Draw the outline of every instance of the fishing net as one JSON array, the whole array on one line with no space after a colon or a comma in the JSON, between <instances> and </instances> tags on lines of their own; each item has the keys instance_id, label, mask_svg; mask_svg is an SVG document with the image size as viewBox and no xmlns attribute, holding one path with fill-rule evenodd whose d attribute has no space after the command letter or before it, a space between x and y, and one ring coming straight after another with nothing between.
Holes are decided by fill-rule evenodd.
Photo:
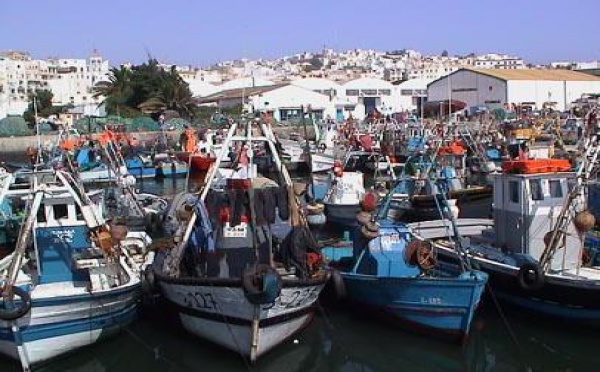
<instances>
[{"instance_id":1,"label":"fishing net","mask_svg":"<svg viewBox=\"0 0 600 372\"><path fill-rule=\"evenodd\" d=\"M18 116L10 116L0 120L0 137L19 136L23 136L32 135L33 131L29 128L26 121L22 117Z\"/></svg>"},{"instance_id":2,"label":"fishing net","mask_svg":"<svg viewBox=\"0 0 600 372\"><path fill-rule=\"evenodd\" d=\"M155 121L149 117L137 117L132 119L131 123L126 126L129 131L156 131L160 130L159 123Z\"/></svg>"},{"instance_id":3,"label":"fishing net","mask_svg":"<svg viewBox=\"0 0 600 372\"><path fill-rule=\"evenodd\" d=\"M180 118L172 118L168 120L165 123L166 128L172 130L183 130L185 125L190 125L190 124L187 120Z\"/></svg>"}]
</instances>

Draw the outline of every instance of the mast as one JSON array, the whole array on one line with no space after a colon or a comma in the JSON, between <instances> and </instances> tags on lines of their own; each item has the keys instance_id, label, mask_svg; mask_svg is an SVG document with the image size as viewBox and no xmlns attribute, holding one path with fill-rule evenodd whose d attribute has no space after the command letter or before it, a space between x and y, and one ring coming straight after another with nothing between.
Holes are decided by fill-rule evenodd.
<instances>
[{"instance_id":1,"label":"mast","mask_svg":"<svg viewBox=\"0 0 600 372\"><path fill-rule=\"evenodd\" d=\"M306 150L308 158L308 163L310 167L309 184L312 190L312 194L314 195L314 180L312 166L312 154L310 150L310 146L309 142L307 126L305 118L304 109L303 105L301 105L302 123L304 131L305 141ZM312 110L309 104L308 111L309 116L312 120ZM311 121L314 123L314 120Z\"/></svg>"},{"instance_id":2,"label":"mast","mask_svg":"<svg viewBox=\"0 0 600 372\"><path fill-rule=\"evenodd\" d=\"M34 117L36 130L37 146L36 164L34 165L34 169L38 167L37 166L41 164L43 159L42 154L42 147L40 134L39 123L38 113L37 106L37 95L35 94L34 93L33 98Z\"/></svg>"}]
</instances>

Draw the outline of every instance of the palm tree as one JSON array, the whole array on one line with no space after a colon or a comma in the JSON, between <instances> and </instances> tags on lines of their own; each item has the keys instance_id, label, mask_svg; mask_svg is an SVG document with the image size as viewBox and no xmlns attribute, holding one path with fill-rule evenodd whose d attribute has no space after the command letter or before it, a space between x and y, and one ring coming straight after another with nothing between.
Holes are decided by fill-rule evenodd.
<instances>
[{"instance_id":1,"label":"palm tree","mask_svg":"<svg viewBox=\"0 0 600 372\"><path fill-rule=\"evenodd\" d=\"M189 118L193 112L196 106L193 100L192 94L189 88L189 84L184 81L175 69L173 65L170 70L164 72L162 76L161 89L159 97L164 103L167 108L176 111L183 116Z\"/></svg>"},{"instance_id":2,"label":"palm tree","mask_svg":"<svg viewBox=\"0 0 600 372\"><path fill-rule=\"evenodd\" d=\"M127 103L133 94L132 79L132 72L129 68L122 66L118 68L114 67L110 69L109 81L98 82L94 88L93 98L103 97L101 104L105 104L109 114L118 114L127 107Z\"/></svg>"}]
</instances>

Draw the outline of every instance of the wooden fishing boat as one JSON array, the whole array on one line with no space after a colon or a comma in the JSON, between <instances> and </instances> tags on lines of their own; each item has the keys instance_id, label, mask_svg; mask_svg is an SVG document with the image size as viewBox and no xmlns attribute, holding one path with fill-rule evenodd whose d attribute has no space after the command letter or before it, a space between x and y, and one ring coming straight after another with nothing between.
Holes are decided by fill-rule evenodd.
<instances>
[{"instance_id":1,"label":"wooden fishing boat","mask_svg":"<svg viewBox=\"0 0 600 372\"><path fill-rule=\"evenodd\" d=\"M259 142L269 146L276 168L281 171L280 177L273 179L264 178L257 173L253 158L243 153L238 154L239 163L232 168L221 168L220 155L207 176L207 182L201 194L177 198L178 209L167 217L174 230L168 233L174 237L173 248L160 253L146 276L154 278L162 293L178 315L184 328L191 333L236 352L254 361L299 331L310 322L314 313L314 303L330 275L321 265L320 255L314 250L313 241L292 189L291 180L276 151L274 137L267 125L248 124L240 128L233 123L222 149L229 149L234 142L246 143L250 149L254 143Z\"/></svg>"}]
</instances>

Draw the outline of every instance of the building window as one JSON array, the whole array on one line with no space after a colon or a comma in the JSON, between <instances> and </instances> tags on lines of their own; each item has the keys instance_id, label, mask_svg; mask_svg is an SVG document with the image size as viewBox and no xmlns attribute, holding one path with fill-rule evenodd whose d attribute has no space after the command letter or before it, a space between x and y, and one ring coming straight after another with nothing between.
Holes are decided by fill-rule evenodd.
<instances>
[{"instance_id":1,"label":"building window","mask_svg":"<svg viewBox=\"0 0 600 372\"><path fill-rule=\"evenodd\" d=\"M491 86L489 86L489 91L492 91L493 87Z\"/></svg>"},{"instance_id":2,"label":"building window","mask_svg":"<svg viewBox=\"0 0 600 372\"><path fill-rule=\"evenodd\" d=\"M389 89L380 89L379 92L380 95L390 96L391 94L391 90Z\"/></svg>"},{"instance_id":3,"label":"building window","mask_svg":"<svg viewBox=\"0 0 600 372\"><path fill-rule=\"evenodd\" d=\"M376 96L377 94L377 90L375 89L364 89L360 91L365 96Z\"/></svg>"},{"instance_id":4,"label":"building window","mask_svg":"<svg viewBox=\"0 0 600 372\"><path fill-rule=\"evenodd\" d=\"M561 184L559 180L549 180L549 189L550 197L555 198L562 198L563 196L562 188Z\"/></svg>"},{"instance_id":5,"label":"building window","mask_svg":"<svg viewBox=\"0 0 600 372\"><path fill-rule=\"evenodd\" d=\"M544 200L544 198L542 188L542 184L541 179L530 179L529 181L529 185L531 193L531 197L533 201L539 201Z\"/></svg>"},{"instance_id":6,"label":"building window","mask_svg":"<svg viewBox=\"0 0 600 372\"><path fill-rule=\"evenodd\" d=\"M452 89L452 92L464 92L477 91L477 88L455 88L457 89Z\"/></svg>"},{"instance_id":7,"label":"building window","mask_svg":"<svg viewBox=\"0 0 600 372\"><path fill-rule=\"evenodd\" d=\"M509 193L510 201L513 203L519 203L520 201L520 186L519 182L515 181L509 181Z\"/></svg>"},{"instance_id":8,"label":"building window","mask_svg":"<svg viewBox=\"0 0 600 372\"><path fill-rule=\"evenodd\" d=\"M359 90L353 89L347 89L346 91L346 95L349 96L358 96L359 94Z\"/></svg>"},{"instance_id":9,"label":"building window","mask_svg":"<svg viewBox=\"0 0 600 372\"><path fill-rule=\"evenodd\" d=\"M301 115L300 114L300 110L298 109L280 109L280 120L283 121L295 119L299 119Z\"/></svg>"}]
</instances>

